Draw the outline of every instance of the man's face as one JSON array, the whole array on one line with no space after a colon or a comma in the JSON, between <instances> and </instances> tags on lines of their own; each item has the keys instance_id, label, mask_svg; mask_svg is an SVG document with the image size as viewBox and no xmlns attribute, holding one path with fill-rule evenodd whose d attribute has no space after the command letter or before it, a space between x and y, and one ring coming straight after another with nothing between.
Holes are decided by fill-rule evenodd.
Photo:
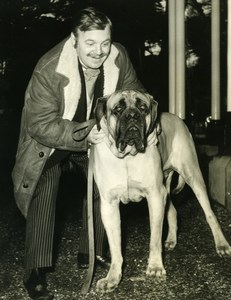
<instances>
[{"instance_id":1,"label":"man's face","mask_svg":"<svg viewBox=\"0 0 231 300\"><path fill-rule=\"evenodd\" d=\"M78 56L81 62L88 68L99 68L104 62L107 58L110 52L111 46L111 31L109 25L107 25L104 30L97 30L85 31L85 32L78 30L77 45L76 49L77 53Z\"/></svg>"}]
</instances>

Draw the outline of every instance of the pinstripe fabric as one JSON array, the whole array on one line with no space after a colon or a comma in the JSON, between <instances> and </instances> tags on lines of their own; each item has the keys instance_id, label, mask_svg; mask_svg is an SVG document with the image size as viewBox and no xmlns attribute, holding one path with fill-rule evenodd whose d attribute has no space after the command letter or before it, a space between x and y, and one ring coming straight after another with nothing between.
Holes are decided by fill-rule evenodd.
<instances>
[{"instance_id":1,"label":"pinstripe fabric","mask_svg":"<svg viewBox=\"0 0 231 300\"><path fill-rule=\"evenodd\" d=\"M52 261L53 243L55 219L56 201L61 171L60 165L57 164L51 168L46 170L42 175L39 181L29 208L27 219L26 228L25 259L25 265L26 269L30 269L42 267L48 267L52 266ZM96 255L105 255L104 251L105 247L106 236L104 228L102 223L100 211L100 199L98 190L94 182L94 205L95 235ZM87 218L87 198L84 196L83 203L83 222L82 231L80 234L80 239L79 252L88 253L88 241ZM81 154L71 154L69 159L76 167L80 167L86 175L86 179L87 181L88 161L87 154Z\"/></svg>"},{"instance_id":2,"label":"pinstripe fabric","mask_svg":"<svg viewBox=\"0 0 231 300\"><path fill-rule=\"evenodd\" d=\"M107 238L106 240L106 235L103 224L101 219L100 204L100 198L97 186L94 181L93 193L94 203L94 217L95 239L95 246L96 254L101 256L105 256L105 249ZM83 221L82 231L80 237L79 252L84 253L88 253L88 227L87 204L87 199L88 198L84 197L83 202L83 217L82 215ZM86 176L87 181L88 165L88 158L86 153L81 155L73 153L70 156L69 160L77 166L81 167Z\"/></svg>"},{"instance_id":3,"label":"pinstripe fabric","mask_svg":"<svg viewBox=\"0 0 231 300\"><path fill-rule=\"evenodd\" d=\"M26 269L30 269L40 267L48 267L52 266L53 237L54 235L55 213L56 205L56 198L58 190L59 180L61 174L61 170L59 165L55 165L55 166L47 170L41 177L39 181L28 212L26 231L25 265Z\"/></svg>"}]
</instances>

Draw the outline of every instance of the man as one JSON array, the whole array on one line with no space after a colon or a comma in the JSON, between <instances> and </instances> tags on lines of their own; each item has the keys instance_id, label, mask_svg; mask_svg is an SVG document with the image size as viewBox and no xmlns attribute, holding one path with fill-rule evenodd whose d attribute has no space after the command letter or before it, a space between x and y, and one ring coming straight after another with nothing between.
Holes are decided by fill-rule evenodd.
<instances>
[{"instance_id":1,"label":"man","mask_svg":"<svg viewBox=\"0 0 231 300\"><path fill-rule=\"evenodd\" d=\"M15 166L12 173L16 202L22 214L26 217L25 268L24 284L30 297L34 299L53 299L54 295L48 290L45 275L45 268L52 266L52 254L55 214L55 205L61 171L60 164L67 159L74 165L81 165L86 171L88 162L87 155L88 143L96 144L102 141L104 134L96 129L93 111L97 98L111 93L118 89L126 88L143 90L142 84L138 81L134 70L124 47L111 41L111 34L112 24L107 16L93 8L88 8L79 12L75 18L71 35L48 52L40 59L33 73L25 94L25 102L22 114L21 128ZM103 254L104 229L100 218L99 197L96 188L94 194L96 226L96 254L100 261L104 261ZM85 224L80 245L80 252L78 257L80 265L88 256L88 244ZM86 217L86 200L84 206L84 214Z\"/></svg>"}]
</instances>

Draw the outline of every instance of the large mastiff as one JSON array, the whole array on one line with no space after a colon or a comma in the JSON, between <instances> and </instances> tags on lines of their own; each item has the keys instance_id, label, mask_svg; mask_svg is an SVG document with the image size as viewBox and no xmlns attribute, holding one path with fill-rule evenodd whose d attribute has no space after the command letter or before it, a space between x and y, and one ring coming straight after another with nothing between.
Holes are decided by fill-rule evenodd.
<instances>
[{"instance_id":1,"label":"large mastiff","mask_svg":"<svg viewBox=\"0 0 231 300\"><path fill-rule=\"evenodd\" d=\"M157 121L157 104L149 94L145 94L132 90L114 92L111 96L99 99L96 109L96 118L100 128L107 134L104 142L96 145L94 151L94 177L99 189L102 203L101 208L102 218L107 234L111 255L111 264L110 269L106 277L98 281L97 289L102 292L106 292L114 290L121 280L123 259L121 252L121 233L119 203L133 201L137 202L146 197L149 210L151 234L148 264L146 274L161 279L165 278L166 274L162 259L162 228L167 197L170 193L170 184L174 170L180 175L176 190L180 190L186 182L193 190L202 208L213 235L218 255L231 255L231 248L224 236L216 217L212 211L200 169L193 141L189 132L183 121L176 116L169 113L162 113ZM165 247L172 250L175 246L177 241L177 228L176 211L170 200L167 215L169 230Z\"/></svg>"}]
</instances>

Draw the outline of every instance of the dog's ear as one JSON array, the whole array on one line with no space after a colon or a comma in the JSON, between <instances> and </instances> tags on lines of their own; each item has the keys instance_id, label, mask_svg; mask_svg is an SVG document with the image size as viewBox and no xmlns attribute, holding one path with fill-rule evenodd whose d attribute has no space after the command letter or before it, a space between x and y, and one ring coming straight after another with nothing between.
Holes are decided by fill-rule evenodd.
<instances>
[{"instance_id":1,"label":"dog's ear","mask_svg":"<svg viewBox=\"0 0 231 300\"><path fill-rule=\"evenodd\" d=\"M146 94L150 101L150 108L151 122L149 130L148 129L148 134L152 132L156 126L156 122L158 114L158 105L157 101L154 100L153 96L149 95L151 94Z\"/></svg>"},{"instance_id":2,"label":"dog's ear","mask_svg":"<svg viewBox=\"0 0 231 300\"><path fill-rule=\"evenodd\" d=\"M101 97L97 99L96 105L94 111L94 113L97 125L97 129L99 130L101 129L100 122L103 116L106 116L106 103L109 97L110 96L103 96L105 97Z\"/></svg>"}]
</instances>

